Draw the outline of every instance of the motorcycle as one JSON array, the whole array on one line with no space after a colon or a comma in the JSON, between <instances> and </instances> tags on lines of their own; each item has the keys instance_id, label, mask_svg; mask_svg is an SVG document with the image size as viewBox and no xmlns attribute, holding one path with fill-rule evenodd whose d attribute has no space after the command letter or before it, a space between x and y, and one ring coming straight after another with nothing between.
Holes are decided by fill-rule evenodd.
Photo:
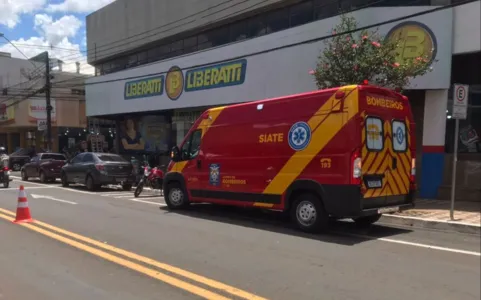
<instances>
[{"instance_id":1,"label":"motorcycle","mask_svg":"<svg viewBox=\"0 0 481 300\"><path fill-rule=\"evenodd\" d=\"M147 163L144 167L144 173L137 186L134 193L134 197L139 197L145 187L150 187L153 191L160 190L160 195L163 196L163 190L162 188L164 173L161 168L153 167L152 169Z\"/></svg>"},{"instance_id":2,"label":"motorcycle","mask_svg":"<svg viewBox=\"0 0 481 300\"><path fill-rule=\"evenodd\" d=\"M8 166L9 160L7 159L2 159L0 162L0 183L3 183L3 187L8 189L10 182L14 179L10 179L10 170Z\"/></svg>"}]
</instances>

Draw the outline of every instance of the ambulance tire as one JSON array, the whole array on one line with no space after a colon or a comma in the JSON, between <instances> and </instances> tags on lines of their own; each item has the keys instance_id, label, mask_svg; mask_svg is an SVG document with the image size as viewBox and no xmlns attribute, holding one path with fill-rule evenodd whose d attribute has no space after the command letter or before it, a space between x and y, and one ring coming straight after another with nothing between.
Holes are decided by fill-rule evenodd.
<instances>
[{"instance_id":1,"label":"ambulance tire","mask_svg":"<svg viewBox=\"0 0 481 300\"><path fill-rule=\"evenodd\" d=\"M165 201L168 208L172 210L181 209L187 207L189 204L185 190L179 183L175 182L167 185L166 192L165 190L164 197Z\"/></svg>"},{"instance_id":2,"label":"ambulance tire","mask_svg":"<svg viewBox=\"0 0 481 300\"><path fill-rule=\"evenodd\" d=\"M294 200L290 210L291 215L291 219L299 229L305 232L312 233L318 233L323 231L327 229L329 222L329 217L327 213L324 208L322 201L316 195L309 193L301 194Z\"/></svg>"}]
</instances>

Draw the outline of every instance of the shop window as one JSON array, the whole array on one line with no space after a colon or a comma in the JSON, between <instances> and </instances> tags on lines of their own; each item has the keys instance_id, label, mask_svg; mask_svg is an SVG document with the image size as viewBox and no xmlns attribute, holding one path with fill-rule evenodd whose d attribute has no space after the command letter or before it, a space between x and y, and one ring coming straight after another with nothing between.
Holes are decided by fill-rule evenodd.
<instances>
[{"instance_id":1,"label":"shop window","mask_svg":"<svg viewBox=\"0 0 481 300\"><path fill-rule=\"evenodd\" d=\"M127 60L127 67L129 67L137 65L138 61L138 57L137 54L132 54L134 55L130 55Z\"/></svg>"},{"instance_id":2,"label":"shop window","mask_svg":"<svg viewBox=\"0 0 481 300\"><path fill-rule=\"evenodd\" d=\"M251 38L258 37L267 34L265 20L265 15L258 15L248 20L247 25L248 23L248 37Z\"/></svg>"},{"instance_id":3,"label":"shop window","mask_svg":"<svg viewBox=\"0 0 481 300\"><path fill-rule=\"evenodd\" d=\"M450 98L448 102L446 132L446 151L450 153L454 152L454 141L456 140L458 144L458 152L463 153L481 153L481 85L470 85L469 87L467 119L459 121L459 135L455 138L455 120L451 118L452 110L452 93L449 94Z\"/></svg>"},{"instance_id":4,"label":"shop window","mask_svg":"<svg viewBox=\"0 0 481 300\"><path fill-rule=\"evenodd\" d=\"M233 41L240 41L246 39L248 36L247 22L244 20L232 24L230 27L230 40Z\"/></svg>"},{"instance_id":5,"label":"shop window","mask_svg":"<svg viewBox=\"0 0 481 300\"><path fill-rule=\"evenodd\" d=\"M313 21L313 13L312 9L314 4L310 1L301 3L295 5L290 8L290 26L292 27L302 25Z\"/></svg>"},{"instance_id":6,"label":"shop window","mask_svg":"<svg viewBox=\"0 0 481 300\"><path fill-rule=\"evenodd\" d=\"M275 32L286 29L289 27L289 10L287 9L281 9L268 13L266 17L266 29L268 33L271 32Z\"/></svg>"},{"instance_id":7,"label":"shop window","mask_svg":"<svg viewBox=\"0 0 481 300\"><path fill-rule=\"evenodd\" d=\"M198 50L203 50L212 47L212 44L210 40L209 32L207 32L200 34L198 37Z\"/></svg>"}]
</instances>

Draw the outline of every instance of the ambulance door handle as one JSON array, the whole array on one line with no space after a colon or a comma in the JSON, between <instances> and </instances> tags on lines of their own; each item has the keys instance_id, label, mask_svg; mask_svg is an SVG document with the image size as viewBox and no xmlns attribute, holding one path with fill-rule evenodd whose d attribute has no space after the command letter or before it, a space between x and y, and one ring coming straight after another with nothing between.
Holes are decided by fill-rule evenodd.
<instances>
[{"instance_id":1,"label":"ambulance door handle","mask_svg":"<svg viewBox=\"0 0 481 300\"><path fill-rule=\"evenodd\" d=\"M395 170L397 169L397 158L393 157L392 160L392 169Z\"/></svg>"},{"instance_id":2,"label":"ambulance door handle","mask_svg":"<svg viewBox=\"0 0 481 300\"><path fill-rule=\"evenodd\" d=\"M197 168L199 168L200 170L201 166L201 160L197 160Z\"/></svg>"}]
</instances>

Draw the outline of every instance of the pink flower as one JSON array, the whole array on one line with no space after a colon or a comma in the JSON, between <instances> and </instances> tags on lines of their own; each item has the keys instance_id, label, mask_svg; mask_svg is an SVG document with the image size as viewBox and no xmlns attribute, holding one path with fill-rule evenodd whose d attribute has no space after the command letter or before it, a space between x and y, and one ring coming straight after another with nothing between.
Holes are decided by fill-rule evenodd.
<instances>
[{"instance_id":1,"label":"pink flower","mask_svg":"<svg viewBox=\"0 0 481 300\"><path fill-rule=\"evenodd\" d=\"M396 63L393 64L394 67L399 67L400 65L400 64L396 62Z\"/></svg>"},{"instance_id":2,"label":"pink flower","mask_svg":"<svg viewBox=\"0 0 481 300\"><path fill-rule=\"evenodd\" d=\"M362 35L362 40L365 40L369 38L367 37L369 36L365 35L363 37Z\"/></svg>"},{"instance_id":3,"label":"pink flower","mask_svg":"<svg viewBox=\"0 0 481 300\"><path fill-rule=\"evenodd\" d=\"M373 41L371 44L376 47L380 47L382 45L378 42Z\"/></svg>"},{"instance_id":4,"label":"pink flower","mask_svg":"<svg viewBox=\"0 0 481 300\"><path fill-rule=\"evenodd\" d=\"M356 44L352 44L352 46L351 46L353 49L358 48L358 45Z\"/></svg>"},{"instance_id":5,"label":"pink flower","mask_svg":"<svg viewBox=\"0 0 481 300\"><path fill-rule=\"evenodd\" d=\"M314 75L315 73L315 71L314 70L310 70L309 73L310 75Z\"/></svg>"},{"instance_id":6,"label":"pink flower","mask_svg":"<svg viewBox=\"0 0 481 300\"><path fill-rule=\"evenodd\" d=\"M347 41L350 41L350 37L348 35L346 38Z\"/></svg>"},{"instance_id":7,"label":"pink flower","mask_svg":"<svg viewBox=\"0 0 481 300\"><path fill-rule=\"evenodd\" d=\"M333 36L334 35L337 33L334 29L332 32Z\"/></svg>"}]
</instances>

